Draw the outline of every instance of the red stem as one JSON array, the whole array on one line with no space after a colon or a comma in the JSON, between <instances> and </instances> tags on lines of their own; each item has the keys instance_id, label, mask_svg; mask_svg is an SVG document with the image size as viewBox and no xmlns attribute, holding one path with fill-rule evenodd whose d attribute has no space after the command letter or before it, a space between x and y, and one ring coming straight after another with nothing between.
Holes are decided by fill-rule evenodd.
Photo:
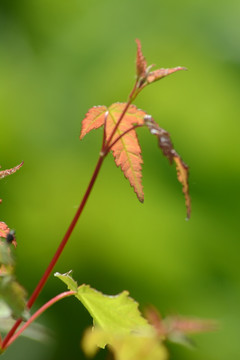
<instances>
[{"instance_id":1,"label":"red stem","mask_svg":"<svg viewBox=\"0 0 240 360\"><path fill-rule=\"evenodd\" d=\"M124 136L131 131L137 128L142 127L145 125L143 124L138 124L136 125L135 125L128 129L120 135L119 134L119 138L118 136L117 139L113 141L114 142L110 145L109 146L107 149L107 154L115 144Z\"/></svg>"},{"instance_id":2,"label":"red stem","mask_svg":"<svg viewBox=\"0 0 240 360\"><path fill-rule=\"evenodd\" d=\"M45 311L51 306L57 302L58 301L66 297L76 294L76 291L68 291L57 295L46 303L33 314L28 320L21 328L17 333L13 335L6 345L5 348L5 349L13 343L21 334L29 325Z\"/></svg>"},{"instance_id":3,"label":"red stem","mask_svg":"<svg viewBox=\"0 0 240 360\"><path fill-rule=\"evenodd\" d=\"M106 136L105 130L106 124L106 118L104 125L103 142L102 147L98 161L91 179L87 189L80 205L71 223L56 252L43 275L27 303L27 307L30 309L44 286L64 248L80 216L87 201L100 169L103 161L105 157L108 153L112 145L109 146L114 135L117 129L125 114L133 100L137 96L138 92L136 92L137 84L137 80L129 96L129 99L114 128L107 142L105 144ZM12 338L15 332L23 320L20 317L15 323L2 342L1 349L5 349L12 341L11 337Z\"/></svg>"},{"instance_id":4,"label":"red stem","mask_svg":"<svg viewBox=\"0 0 240 360\"><path fill-rule=\"evenodd\" d=\"M27 303L27 307L30 309L41 291L47 280L50 274L62 252L75 226L80 216L87 201L96 179L105 156L100 156L93 174L87 189L80 205L71 223L56 252L39 282ZM11 338L22 321L22 319L18 319L4 339L2 343L2 349L6 348Z\"/></svg>"},{"instance_id":5,"label":"red stem","mask_svg":"<svg viewBox=\"0 0 240 360\"><path fill-rule=\"evenodd\" d=\"M136 83L129 97L129 99L124 108L124 109L121 114L112 132L107 141L106 145L104 149L105 150L104 153L107 154L109 150L109 144L110 144L113 137L124 116L127 111L133 100L132 95L134 92L136 85Z\"/></svg>"},{"instance_id":6,"label":"red stem","mask_svg":"<svg viewBox=\"0 0 240 360\"><path fill-rule=\"evenodd\" d=\"M105 147L106 137L106 123L109 112L108 110L105 114L104 121L103 134L103 138L101 151L103 151L104 147Z\"/></svg>"}]
</instances>

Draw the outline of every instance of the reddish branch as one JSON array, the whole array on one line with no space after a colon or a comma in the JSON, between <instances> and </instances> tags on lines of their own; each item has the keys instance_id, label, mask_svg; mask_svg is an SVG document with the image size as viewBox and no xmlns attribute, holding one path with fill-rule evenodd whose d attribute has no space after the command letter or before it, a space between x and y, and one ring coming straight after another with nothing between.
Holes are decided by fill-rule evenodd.
<instances>
[{"instance_id":1,"label":"reddish branch","mask_svg":"<svg viewBox=\"0 0 240 360\"><path fill-rule=\"evenodd\" d=\"M80 205L73 219L62 240L56 252L39 282L27 303L27 307L30 309L44 286L54 267L71 235L82 212L87 201L96 179L101 167L104 157L100 156L93 174L87 189ZM6 336L2 343L2 349L7 347L11 338L22 321L22 319L18 319L12 328Z\"/></svg>"},{"instance_id":2,"label":"reddish branch","mask_svg":"<svg viewBox=\"0 0 240 360\"><path fill-rule=\"evenodd\" d=\"M88 199L105 157L106 157L111 147L116 141L110 146L109 146L112 139L118 127L129 107L133 99L132 96L136 88L136 83L129 97L129 101L127 102L125 107L118 120L107 142L106 142L106 134L105 129L106 121L105 121L102 147L98 161L91 179L84 196L74 217L63 238L57 250L44 273L27 303L27 308L30 309L39 295L50 275L65 246L67 243L76 225ZM23 319L19 318L15 323L12 328L6 336L2 342L1 347L2 350L8 347L15 337L14 334L21 323ZM121 138L125 133L120 136ZM120 139L118 137L117 141Z\"/></svg>"},{"instance_id":3,"label":"reddish branch","mask_svg":"<svg viewBox=\"0 0 240 360\"><path fill-rule=\"evenodd\" d=\"M22 333L30 324L34 321L44 312L51 306L60 300L64 298L75 294L77 292L73 291L68 291L57 295L46 303L40 308L29 318L27 322L25 322L18 332L13 335L5 347L6 348L12 344Z\"/></svg>"}]
</instances>

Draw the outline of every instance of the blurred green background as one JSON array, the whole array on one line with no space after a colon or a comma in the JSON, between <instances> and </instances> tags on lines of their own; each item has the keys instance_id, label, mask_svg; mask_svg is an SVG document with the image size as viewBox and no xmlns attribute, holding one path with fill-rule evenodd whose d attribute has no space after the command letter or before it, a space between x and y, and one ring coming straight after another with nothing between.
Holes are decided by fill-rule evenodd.
<instances>
[{"instance_id":1,"label":"blurred green background","mask_svg":"<svg viewBox=\"0 0 240 360\"><path fill-rule=\"evenodd\" d=\"M116 294L125 289L143 306L151 303L158 307L163 315L174 314L218 319L221 325L219 332L194 336L198 348L193 351L175 345L170 347L170 358L178 360L214 360L237 359L239 355L240 309L239 177L239 137L240 31L239 26L240 0L216 1L110 0L69 1L57 0L0 0L0 163L3 169L12 167L24 160L24 167L16 174L1 181L0 196L3 200L0 210L1 220L17 230L17 277L30 294L43 272L77 208L96 163L101 143L101 130L91 133L80 143L79 138L81 121L90 107L126 100L135 78L135 37L141 40L144 54L149 64L153 63L160 67L186 66L190 71L177 73L147 88L134 103L149 113L170 133L176 149L190 167L190 188L192 200L192 219L186 223L184 200L174 169L162 155L155 141L146 130L140 128L139 135L144 160L143 177L145 204L141 204L110 155L106 160L83 215L55 270L63 273L71 269L79 283L88 283L107 294ZM4 360L23 359L82 359L80 340L85 327L92 324L88 314L73 297L57 304L40 318L39 322L53 331L55 340L45 345L23 338L19 339L4 355ZM35 308L65 289L62 283L52 276L38 300Z\"/></svg>"}]
</instances>

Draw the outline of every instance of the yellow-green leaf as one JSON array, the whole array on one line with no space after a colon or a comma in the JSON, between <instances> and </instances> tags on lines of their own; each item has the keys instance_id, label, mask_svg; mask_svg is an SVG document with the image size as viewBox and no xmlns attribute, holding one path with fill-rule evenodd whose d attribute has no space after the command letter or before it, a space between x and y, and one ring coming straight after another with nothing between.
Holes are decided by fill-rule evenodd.
<instances>
[{"instance_id":1,"label":"yellow-green leaf","mask_svg":"<svg viewBox=\"0 0 240 360\"><path fill-rule=\"evenodd\" d=\"M168 356L167 351L164 345L159 340L156 335L152 330L149 334L141 334L141 335L132 333L130 334L107 333L103 330L97 329L93 331L91 329L87 329L82 340L82 347L84 351L87 356L94 356L98 349L97 344L102 341L103 342L110 338L111 340L108 346L109 350L111 350L113 354L115 359L120 360L166 360Z\"/></svg>"},{"instance_id":2,"label":"yellow-green leaf","mask_svg":"<svg viewBox=\"0 0 240 360\"><path fill-rule=\"evenodd\" d=\"M76 296L78 299L85 307L93 318L94 327L97 329L101 329L107 334L113 334L115 333L125 335L133 333L140 333L148 328L151 328L147 321L141 314L138 308L138 303L130 297L128 292L124 291L117 295L113 296L105 295L87 285L83 284L77 288ZM66 283L69 289L76 291L75 282L70 276L69 273L62 275L58 273L54 276L56 276ZM97 345L104 348L106 344L111 343L111 338L109 337Z\"/></svg>"}]
</instances>

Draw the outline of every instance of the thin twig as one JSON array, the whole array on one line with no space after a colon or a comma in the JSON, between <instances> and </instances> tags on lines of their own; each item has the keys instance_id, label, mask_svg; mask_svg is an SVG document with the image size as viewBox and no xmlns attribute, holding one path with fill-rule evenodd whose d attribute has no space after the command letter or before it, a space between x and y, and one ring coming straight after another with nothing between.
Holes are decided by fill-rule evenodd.
<instances>
[{"instance_id":1,"label":"thin twig","mask_svg":"<svg viewBox=\"0 0 240 360\"><path fill-rule=\"evenodd\" d=\"M56 263L62 252L72 233L83 210L92 189L101 167L104 159L108 153L112 145L109 148L109 146L114 135L124 116L132 102L137 96L138 92L136 92L137 82L136 82L129 96L129 99L118 120L107 142L106 141L106 125L107 115L105 118L103 138L103 142L102 147L98 161L91 179L84 196L75 215L66 232L58 248L39 282L27 303L27 308L30 309L39 295ZM15 332L23 320L20 317L15 323L2 342L1 349L5 349L12 341Z\"/></svg>"},{"instance_id":2,"label":"thin twig","mask_svg":"<svg viewBox=\"0 0 240 360\"><path fill-rule=\"evenodd\" d=\"M74 291L68 291L57 295L46 303L40 308L29 318L27 322L26 321L22 327L21 327L19 331L14 334L5 346L5 349L13 343L22 333L31 323L35 320L44 312L51 306L60 300L66 297L76 294L76 292Z\"/></svg>"},{"instance_id":3,"label":"thin twig","mask_svg":"<svg viewBox=\"0 0 240 360\"><path fill-rule=\"evenodd\" d=\"M29 300L28 299L27 307L30 309L41 291L52 271L65 246L68 241L73 230L74 229L79 218L87 201L96 179L101 167L104 157L100 156L91 179L84 196L74 217L63 238L59 246L47 268L36 287ZM22 321L22 319L18 319L4 339L2 343L2 348L5 348L9 342L10 338L11 338Z\"/></svg>"}]
</instances>

